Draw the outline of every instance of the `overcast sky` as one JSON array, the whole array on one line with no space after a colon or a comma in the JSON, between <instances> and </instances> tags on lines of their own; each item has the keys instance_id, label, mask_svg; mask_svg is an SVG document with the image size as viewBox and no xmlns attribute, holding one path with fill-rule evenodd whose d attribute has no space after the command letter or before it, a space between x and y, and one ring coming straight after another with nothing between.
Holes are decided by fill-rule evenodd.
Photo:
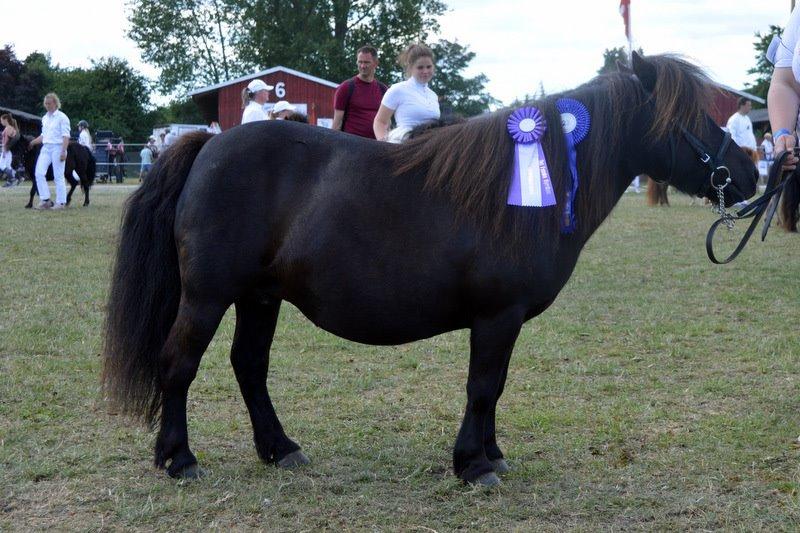
<instances>
[{"instance_id":1,"label":"overcast sky","mask_svg":"<svg viewBox=\"0 0 800 533\"><path fill-rule=\"evenodd\" d=\"M548 93L568 89L590 79L601 65L603 49L627 45L617 0L446 0L451 10L440 19L442 37L467 45L476 55L468 74L485 73L489 79L488 91L507 104L516 98L537 92L541 82ZM791 0L631 0L632 29L635 48L641 47L645 53L677 52L685 55L706 69L715 80L740 90L749 79L746 71L755 64L753 43L755 31L766 32L770 24L784 25L788 17ZM125 58L146 76L156 78L157 70L142 63L137 47L125 37L127 25L123 0L84 0L73 2L62 0L34 0L30 1L3 1L2 14L4 23L0 43L12 43L21 60L34 50L50 53L53 61L65 67L90 66L90 58L113 55Z\"/></svg>"}]
</instances>

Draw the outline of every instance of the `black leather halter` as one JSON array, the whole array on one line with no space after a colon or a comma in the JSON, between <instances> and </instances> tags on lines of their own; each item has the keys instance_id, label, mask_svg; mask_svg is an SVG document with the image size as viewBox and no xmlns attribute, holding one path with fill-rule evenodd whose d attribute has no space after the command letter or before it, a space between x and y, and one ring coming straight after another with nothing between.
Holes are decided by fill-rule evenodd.
<instances>
[{"instance_id":1,"label":"black leather halter","mask_svg":"<svg viewBox=\"0 0 800 533\"><path fill-rule=\"evenodd\" d=\"M719 186L724 186L725 182L730 178L730 171L722 162L731 142L731 134L725 130L723 139L715 155L713 153L704 143L685 128L686 127L680 127L681 133L685 140L693 150L701 162L709 168L710 174L711 185L715 187L719 185L714 180L720 181ZM664 183L670 184L675 170L677 158L677 143L674 136L670 135L669 139L670 151L670 164L668 176Z\"/></svg>"}]
</instances>

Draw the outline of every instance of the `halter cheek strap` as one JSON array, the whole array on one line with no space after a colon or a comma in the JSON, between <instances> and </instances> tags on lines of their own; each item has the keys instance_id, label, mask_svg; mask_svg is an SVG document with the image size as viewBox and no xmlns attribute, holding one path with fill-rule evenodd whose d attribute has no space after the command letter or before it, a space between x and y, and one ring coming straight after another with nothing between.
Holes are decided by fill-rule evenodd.
<instances>
[{"instance_id":1,"label":"halter cheek strap","mask_svg":"<svg viewBox=\"0 0 800 533\"><path fill-rule=\"evenodd\" d=\"M685 128L681 126L681 132L683 137L699 158L700 162L707 166L711 173L712 186L716 184L713 181L716 175L724 175L723 181L730 177L730 173L726 166L721 164L732 140L731 134L725 130L723 139L717 151L716 155L711 155L711 151L706 147L704 143ZM670 152L671 156L668 177L663 183L669 184L672 180L677 160L677 143L674 136L670 134L669 141ZM724 169L725 172L719 172Z\"/></svg>"}]
</instances>

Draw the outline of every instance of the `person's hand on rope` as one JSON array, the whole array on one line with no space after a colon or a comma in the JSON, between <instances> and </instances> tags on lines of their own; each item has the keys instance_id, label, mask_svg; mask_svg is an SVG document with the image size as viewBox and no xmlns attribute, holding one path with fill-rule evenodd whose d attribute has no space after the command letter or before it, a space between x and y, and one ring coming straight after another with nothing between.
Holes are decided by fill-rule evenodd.
<instances>
[{"instance_id":1,"label":"person's hand on rope","mask_svg":"<svg viewBox=\"0 0 800 533\"><path fill-rule=\"evenodd\" d=\"M794 133L787 133L774 137L775 149L775 155L779 154L784 151L789 151L790 153L785 160L782 168L785 171L790 171L795 169L799 160L797 155L793 152L797 145L797 141Z\"/></svg>"}]
</instances>

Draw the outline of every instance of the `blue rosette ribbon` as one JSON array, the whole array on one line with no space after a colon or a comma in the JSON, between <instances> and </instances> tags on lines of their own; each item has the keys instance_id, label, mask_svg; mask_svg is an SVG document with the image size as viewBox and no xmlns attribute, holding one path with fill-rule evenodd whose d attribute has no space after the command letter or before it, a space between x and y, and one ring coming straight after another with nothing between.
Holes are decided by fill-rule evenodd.
<instances>
[{"instance_id":1,"label":"blue rosette ribbon","mask_svg":"<svg viewBox=\"0 0 800 533\"><path fill-rule=\"evenodd\" d=\"M575 231L577 224L576 216L574 210L574 203L577 193L579 182L577 167L577 158L576 145L586 137L590 128L590 115L586 107L580 102L574 99L566 98L557 99L556 106L560 113L567 146L567 154L571 177L571 186L567 187L566 198L562 223L562 233L569 234Z\"/></svg>"},{"instance_id":2,"label":"blue rosette ribbon","mask_svg":"<svg viewBox=\"0 0 800 533\"><path fill-rule=\"evenodd\" d=\"M540 141L546 132L547 126L546 121L540 110L535 107L524 107L514 111L507 120L507 128L510 135L515 142L515 149L513 175L508 193L508 205L532 207L542 207L555 205L556 201L549 170Z\"/></svg>"}]
</instances>

